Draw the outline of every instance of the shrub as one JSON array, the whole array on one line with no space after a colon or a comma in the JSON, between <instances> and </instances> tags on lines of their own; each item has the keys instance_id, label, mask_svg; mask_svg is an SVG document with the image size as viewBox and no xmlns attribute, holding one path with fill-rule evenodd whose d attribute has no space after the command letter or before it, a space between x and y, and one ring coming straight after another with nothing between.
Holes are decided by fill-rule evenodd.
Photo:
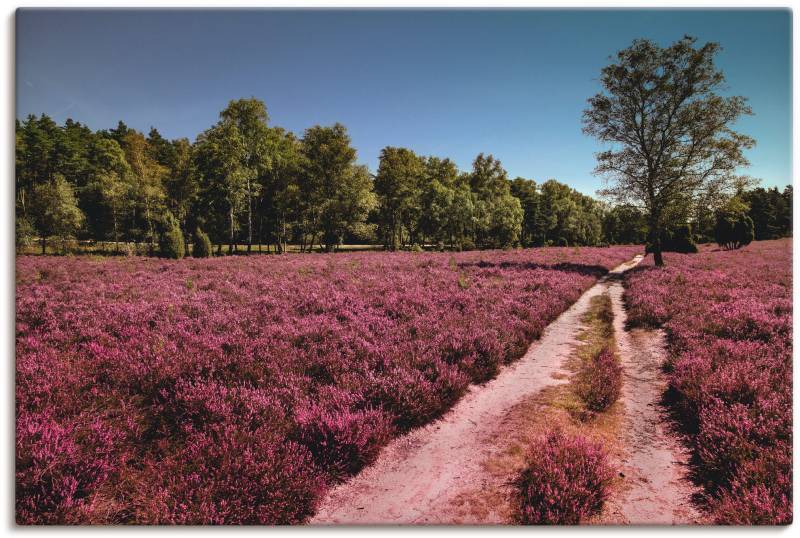
<instances>
[{"instance_id":1,"label":"shrub","mask_svg":"<svg viewBox=\"0 0 800 538\"><path fill-rule=\"evenodd\" d=\"M235 524L281 525L302 523L313 513L324 486L306 448L289 441L277 440L264 429L252 431L235 427L218 425L190 435L183 449L174 455L145 469L146 481L139 489L133 503L137 510L135 521L144 524L177 524L204 525Z\"/></svg>"},{"instance_id":2,"label":"shrub","mask_svg":"<svg viewBox=\"0 0 800 538\"><path fill-rule=\"evenodd\" d=\"M582 437L569 438L560 432L550 432L530 447L530 462L515 482L519 497L519 519L522 524L545 524L574 525L599 512L608 496L613 473L607 462L607 457L601 445L589 441Z\"/></svg>"},{"instance_id":3,"label":"shrub","mask_svg":"<svg viewBox=\"0 0 800 538\"><path fill-rule=\"evenodd\" d=\"M791 241L763 241L744 251L703 249L698 257L675 255L664 269L641 268L625 275L629 322L633 325L661 325L667 330L670 355L670 402L687 431L692 432L694 474L704 485L711 517L718 524L789 524L792 519L792 304Z\"/></svg>"},{"instance_id":4,"label":"shrub","mask_svg":"<svg viewBox=\"0 0 800 538\"><path fill-rule=\"evenodd\" d=\"M661 236L661 242L662 252L675 252L687 254L697 253L698 249L694 241L691 225L685 224L664 231ZM649 242L646 246L646 253L653 253L653 247Z\"/></svg>"},{"instance_id":5,"label":"shrub","mask_svg":"<svg viewBox=\"0 0 800 538\"><path fill-rule=\"evenodd\" d=\"M599 412L607 409L616 402L620 395L622 384L622 368L619 364L614 354L608 347L605 347L590 359L583 363L578 374L577 387L578 396L585 402L587 408L592 411Z\"/></svg>"},{"instance_id":6,"label":"shrub","mask_svg":"<svg viewBox=\"0 0 800 538\"><path fill-rule=\"evenodd\" d=\"M688 254L689 253L697 253L698 249L694 241L691 225L690 224L686 224L677 227L672 231L664 248L665 251L675 252Z\"/></svg>"},{"instance_id":7,"label":"shrub","mask_svg":"<svg viewBox=\"0 0 800 538\"><path fill-rule=\"evenodd\" d=\"M179 259L183 258L185 254L184 237L179 225L176 219L168 214L164 224L164 230L160 237L159 252L162 257L173 259Z\"/></svg>"},{"instance_id":8,"label":"shrub","mask_svg":"<svg viewBox=\"0 0 800 538\"><path fill-rule=\"evenodd\" d=\"M751 218L747 214L742 211L732 212L726 212L722 211L717 213L715 226L714 230L715 240L718 245L727 249L737 249L752 242L754 238L754 224Z\"/></svg>"},{"instance_id":9,"label":"shrub","mask_svg":"<svg viewBox=\"0 0 800 538\"><path fill-rule=\"evenodd\" d=\"M18 216L16 219L15 232L15 242L17 250L22 250L30 246L33 242L35 234L35 230L29 220L23 217Z\"/></svg>"},{"instance_id":10,"label":"shrub","mask_svg":"<svg viewBox=\"0 0 800 538\"><path fill-rule=\"evenodd\" d=\"M298 440L309 449L319 467L327 471L334 479L338 480L354 474L377 457L379 450L392 438L392 418L382 411L370 409L360 410L343 409L336 406L330 409L316 403L297 411Z\"/></svg>"},{"instance_id":11,"label":"shrub","mask_svg":"<svg viewBox=\"0 0 800 538\"><path fill-rule=\"evenodd\" d=\"M108 479L115 469L116 465L113 449L117 435L98 420L79 426L72 424L62 426L52 417L45 414L34 415L24 414L17 417L16 519L19 524L74 524L80 522L81 513L90 501L91 493Z\"/></svg>"},{"instance_id":12,"label":"shrub","mask_svg":"<svg viewBox=\"0 0 800 538\"><path fill-rule=\"evenodd\" d=\"M178 264L143 259L134 267L123 259L92 260L21 256L17 259L16 333L17 519L26 523L291 523L303 521L313 511L321 490L370 462L390 436L443 415L473 382L492 376L500 364L520 356L522 349L596 280L601 272L579 272L559 263L611 268L634 256L637 247L564 251L533 250L484 253L350 253L330 256L240 257L210 261L190 259ZM462 290L456 279L461 273L471 284ZM489 255L494 263L477 265Z\"/></svg>"},{"instance_id":13,"label":"shrub","mask_svg":"<svg viewBox=\"0 0 800 538\"><path fill-rule=\"evenodd\" d=\"M192 252L192 256L196 258L202 258L211 257L213 254L213 248L208 235L199 228L196 228Z\"/></svg>"}]
</instances>

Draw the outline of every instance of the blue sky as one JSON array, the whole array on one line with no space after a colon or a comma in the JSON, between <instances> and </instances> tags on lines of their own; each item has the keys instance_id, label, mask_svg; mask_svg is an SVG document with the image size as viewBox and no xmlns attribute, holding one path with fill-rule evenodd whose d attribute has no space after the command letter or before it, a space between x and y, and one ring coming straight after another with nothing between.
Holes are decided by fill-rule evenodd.
<instances>
[{"instance_id":1,"label":"blue sky","mask_svg":"<svg viewBox=\"0 0 800 538\"><path fill-rule=\"evenodd\" d=\"M144 132L155 125L165 137L194 137L217 121L218 114L232 98L255 96L266 102L271 122L301 134L310 125L342 122L349 130L360 161L375 170L380 149L388 145L409 147L421 154L449 157L465 170L478 152L493 153L513 176L545 180L553 177L591 195L602 182L592 174L599 145L581 132L581 114L588 98L599 90L598 75L610 56L639 36L666 45L687 34L723 45L717 63L727 75L727 93L748 96L755 115L738 122L737 129L756 138L759 144L747 154L753 165L745 173L762 178L767 186L791 183L791 13L787 10L757 11L640 10L362 11L50 11L22 10L17 13L17 118L45 112L61 123L69 116L96 129L114 127L119 119Z\"/></svg>"}]
</instances>

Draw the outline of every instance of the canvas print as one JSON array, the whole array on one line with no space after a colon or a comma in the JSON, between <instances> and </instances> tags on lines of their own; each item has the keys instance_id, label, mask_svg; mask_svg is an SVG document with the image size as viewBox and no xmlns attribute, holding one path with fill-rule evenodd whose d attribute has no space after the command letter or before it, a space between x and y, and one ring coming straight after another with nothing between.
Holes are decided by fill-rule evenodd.
<instances>
[{"instance_id":1,"label":"canvas print","mask_svg":"<svg viewBox=\"0 0 800 538\"><path fill-rule=\"evenodd\" d=\"M207 10L20 9L15 16L15 292L15 511L16 525L786 525L792 522L792 13L788 9L640 10L279 9Z\"/></svg>"}]
</instances>

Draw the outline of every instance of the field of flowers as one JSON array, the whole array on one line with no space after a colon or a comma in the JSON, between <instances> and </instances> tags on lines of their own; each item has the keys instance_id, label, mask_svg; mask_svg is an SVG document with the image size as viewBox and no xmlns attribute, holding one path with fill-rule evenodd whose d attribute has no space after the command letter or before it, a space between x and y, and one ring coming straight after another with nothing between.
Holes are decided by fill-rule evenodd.
<instances>
[{"instance_id":1,"label":"field of flowers","mask_svg":"<svg viewBox=\"0 0 800 538\"><path fill-rule=\"evenodd\" d=\"M115 259L24 257L17 258L16 341L16 515L18 523L297 523L308 518L327 487L367 465L391 437L438 417L462 395L469 383L490 379L502 364L520 358L532 340L604 272L636 255L641 247L557 248L502 252L303 255L236 257L197 260Z\"/></svg>"},{"instance_id":2,"label":"field of flowers","mask_svg":"<svg viewBox=\"0 0 800 538\"><path fill-rule=\"evenodd\" d=\"M693 439L697 476L706 487L710 512L716 521L723 524L790 523L792 515L792 255L791 239L754 243L740 250L724 251L706 245L695 255L666 254L666 268L642 267L626 274L626 298L631 322L640 325L666 327L671 353L670 384L674 408Z\"/></svg>"}]
</instances>

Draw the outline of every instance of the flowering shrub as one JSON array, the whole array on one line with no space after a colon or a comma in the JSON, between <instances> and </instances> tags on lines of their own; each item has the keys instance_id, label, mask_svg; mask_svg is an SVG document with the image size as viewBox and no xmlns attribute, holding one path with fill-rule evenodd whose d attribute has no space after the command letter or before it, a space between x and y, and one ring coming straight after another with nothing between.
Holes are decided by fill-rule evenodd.
<instances>
[{"instance_id":1,"label":"flowering shrub","mask_svg":"<svg viewBox=\"0 0 800 538\"><path fill-rule=\"evenodd\" d=\"M110 259L19 257L17 263L16 376L17 452L17 522L28 523L297 523L310 516L326 488L370 463L392 436L440 416L464 393L469 383L491 379L501 365L519 358L533 339L607 270L636 255L636 247L556 248L503 252L289 255L168 260L133 258Z\"/></svg>"},{"instance_id":2,"label":"flowering shrub","mask_svg":"<svg viewBox=\"0 0 800 538\"><path fill-rule=\"evenodd\" d=\"M570 438L559 432L551 432L530 447L530 462L515 482L519 492L519 517L522 524L552 524L571 525L578 524L584 519L599 512L609 494L609 487L613 478L613 472L608 464L606 455L601 445L589 441L582 437Z\"/></svg>"},{"instance_id":3,"label":"flowering shrub","mask_svg":"<svg viewBox=\"0 0 800 538\"><path fill-rule=\"evenodd\" d=\"M698 256L667 255L665 268L644 267L628 273L626 297L631 323L641 325L663 325L668 332L670 349L670 385L675 407L689 431L693 433L693 443L698 462L697 473L707 487L710 509L719 524L788 524L792 518L792 310L791 239L753 243L738 251L723 251L705 245Z\"/></svg>"},{"instance_id":4,"label":"flowering shrub","mask_svg":"<svg viewBox=\"0 0 800 538\"><path fill-rule=\"evenodd\" d=\"M605 347L582 364L577 377L577 394L585 403L587 408L592 411L599 412L606 410L618 400L621 392L622 384L622 369L610 347Z\"/></svg>"}]
</instances>

